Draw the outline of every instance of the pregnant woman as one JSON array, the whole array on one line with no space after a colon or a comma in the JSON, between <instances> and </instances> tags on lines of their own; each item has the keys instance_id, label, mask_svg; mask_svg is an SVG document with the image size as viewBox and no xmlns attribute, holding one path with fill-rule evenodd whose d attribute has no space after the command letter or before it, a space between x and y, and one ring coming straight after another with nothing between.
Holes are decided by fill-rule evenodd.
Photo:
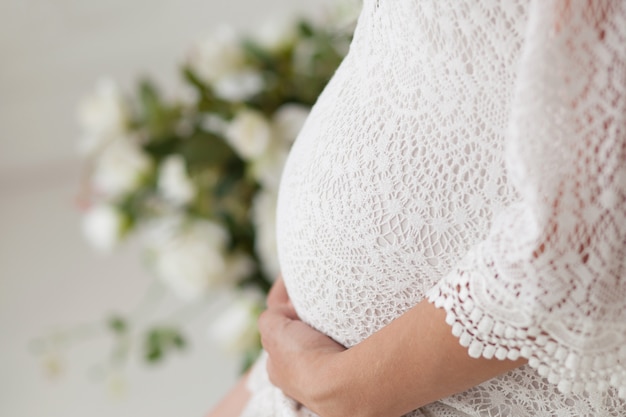
<instances>
[{"instance_id":1,"label":"pregnant woman","mask_svg":"<svg viewBox=\"0 0 626 417\"><path fill-rule=\"evenodd\" d=\"M365 0L350 52L319 99L292 150L281 183L278 208L278 249L283 278L277 281L259 323L266 351L252 371L211 415L256 417L301 416L343 417L354 416L626 416L626 164L626 1L613 0Z\"/></svg>"}]
</instances>

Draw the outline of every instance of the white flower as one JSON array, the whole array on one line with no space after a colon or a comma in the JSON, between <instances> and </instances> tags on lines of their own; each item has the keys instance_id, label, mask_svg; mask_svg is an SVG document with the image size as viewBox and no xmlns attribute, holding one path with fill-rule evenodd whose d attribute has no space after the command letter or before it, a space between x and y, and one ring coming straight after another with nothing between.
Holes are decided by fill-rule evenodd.
<instances>
[{"instance_id":1,"label":"white flower","mask_svg":"<svg viewBox=\"0 0 626 417\"><path fill-rule=\"evenodd\" d=\"M250 172L253 178L266 188L277 191L284 166L286 162L289 151L287 147L276 144L271 145L263 155L252 162L249 167Z\"/></svg>"},{"instance_id":2,"label":"white flower","mask_svg":"<svg viewBox=\"0 0 626 417\"><path fill-rule=\"evenodd\" d=\"M273 117L273 123L274 129L278 137L290 144L295 140L309 115L310 111L309 107L302 105L289 103L282 106L276 111Z\"/></svg>"},{"instance_id":3,"label":"white flower","mask_svg":"<svg viewBox=\"0 0 626 417\"><path fill-rule=\"evenodd\" d=\"M249 289L244 291L233 294L226 295L227 305L223 311L218 316L208 329L209 337L213 340L226 352L237 354L244 352L249 349L254 347L258 342L258 336L256 323L258 314L263 305L264 298L260 292Z\"/></svg>"},{"instance_id":4,"label":"white flower","mask_svg":"<svg viewBox=\"0 0 626 417\"><path fill-rule=\"evenodd\" d=\"M269 277L273 279L279 274L280 270L278 258L276 239L276 215L277 195L275 191L269 190L261 190L254 198L252 210L252 219L255 226L256 239L255 240L255 250L261 261L262 267L264 271Z\"/></svg>"},{"instance_id":5,"label":"white flower","mask_svg":"<svg viewBox=\"0 0 626 417\"><path fill-rule=\"evenodd\" d=\"M254 271L255 267L255 262L248 255L241 253L237 253L229 256L226 260L226 277L229 282L237 282L241 280L241 278L245 277L249 275Z\"/></svg>"},{"instance_id":6,"label":"white flower","mask_svg":"<svg viewBox=\"0 0 626 417\"><path fill-rule=\"evenodd\" d=\"M126 221L123 215L116 209L110 205L102 204L91 207L82 220L82 229L84 234L91 245L98 250L104 252L110 251L121 239Z\"/></svg>"},{"instance_id":7,"label":"white flower","mask_svg":"<svg viewBox=\"0 0 626 417\"><path fill-rule=\"evenodd\" d=\"M192 50L190 58L190 64L192 69L207 83L212 84L225 75L235 72L241 69L245 62L245 57L240 45L239 40L231 27L222 26L215 31L212 36L198 43Z\"/></svg>"},{"instance_id":8,"label":"white flower","mask_svg":"<svg viewBox=\"0 0 626 417\"><path fill-rule=\"evenodd\" d=\"M113 80L106 78L99 81L93 94L83 99L79 105L78 112L78 120L81 127L84 132L84 136L79 144L79 150L86 154L91 154L99 149L107 142L120 134L126 130L127 120L127 109L119 88Z\"/></svg>"},{"instance_id":9,"label":"white flower","mask_svg":"<svg viewBox=\"0 0 626 417\"><path fill-rule=\"evenodd\" d=\"M260 112L253 110L247 109L238 113L225 130L225 137L228 142L243 159L248 160L257 158L263 154L271 141L272 135L272 131L271 126L265 117Z\"/></svg>"},{"instance_id":10,"label":"white flower","mask_svg":"<svg viewBox=\"0 0 626 417\"><path fill-rule=\"evenodd\" d=\"M194 198L196 191L194 185L188 176L184 159L180 155L175 155L167 158L162 164L159 171L158 182L158 188L165 198L175 204L180 205L184 205Z\"/></svg>"},{"instance_id":11,"label":"white flower","mask_svg":"<svg viewBox=\"0 0 626 417\"><path fill-rule=\"evenodd\" d=\"M214 82L213 87L216 95L223 99L231 101L243 101L253 96L261 91L264 86L264 81L260 72L252 69L244 69L231 74L227 74L221 77Z\"/></svg>"},{"instance_id":12,"label":"white flower","mask_svg":"<svg viewBox=\"0 0 626 417\"><path fill-rule=\"evenodd\" d=\"M190 58L190 66L202 80L211 86L217 96L223 99L233 101L243 101L260 92L264 86L264 79L260 72L252 68L246 68L245 55L239 39L231 27L220 27L212 36L197 44L192 51Z\"/></svg>"},{"instance_id":13,"label":"white flower","mask_svg":"<svg viewBox=\"0 0 626 417\"><path fill-rule=\"evenodd\" d=\"M186 84L178 86L176 92L175 99L186 108L190 107L195 108L198 104L201 99L201 93L197 89L190 86Z\"/></svg>"},{"instance_id":14,"label":"white flower","mask_svg":"<svg viewBox=\"0 0 626 417\"><path fill-rule=\"evenodd\" d=\"M119 137L109 144L105 148L96 161L93 179L95 185L98 190L111 197L116 197L128 192L136 188L152 166L150 158L133 141L131 137Z\"/></svg>"},{"instance_id":15,"label":"white flower","mask_svg":"<svg viewBox=\"0 0 626 417\"><path fill-rule=\"evenodd\" d=\"M272 52L278 52L288 48L295 43L297 36L297 29L293 18L289 17L283 17L268 21L261 25L259 30L255 34L254 41L260 46Z\"/></svg>"},{"instance_id":16,"label":"white flower","mask_svg":"<svg viewBox=\"0 0 626 417\"><path fill-rule=\"evenodd\" d=\"M362 7L362 1L358 0L344 0L336 3L333 11L330 16L331 24L340 28L344 28L345 32L351 32L355 26Z\"/></svg>"},{"instance_id":17,"label":"white flower","mask_svg":"<svg viewBox=\"0 0 626 417\"><path fill-rule=\"evenodd\" d=\"M278 187L281 176L291 145L299 133L310 112L309 108L305 106L297 104L285 104L275 112L271 122L271 135L270 142L263 153L252 160L249 168L253 178L265 187L276 190Z\"/></svg>"},{"instance_id":18,"label":"white flower","mask_svg":"<svg viewBox=\"0 0 626 417\"><path fill-rule=\"evenodd\" d=\"M229 123L217 114L211 113L202 116L201 122L201 126L204 130L220 135L224 135Z\"/></svg>"},{"instance_id":19,"label":"white flower","mask_svg":"<svg viewBox=\"0 0 626 417\"><path fill-rule=\"evenodd\" d=\"M228 240L227 231L219 225L209 221L199 220L183 224L165 219L165 224L160 230L151 234L152 238L150 244L155 270L162 280L180 297L188 300L197 299L210 290L228 284L234 284L242 278L250 269L244 270L238 262L227 256L225 248Z\"/></svg>"}]
</instances>

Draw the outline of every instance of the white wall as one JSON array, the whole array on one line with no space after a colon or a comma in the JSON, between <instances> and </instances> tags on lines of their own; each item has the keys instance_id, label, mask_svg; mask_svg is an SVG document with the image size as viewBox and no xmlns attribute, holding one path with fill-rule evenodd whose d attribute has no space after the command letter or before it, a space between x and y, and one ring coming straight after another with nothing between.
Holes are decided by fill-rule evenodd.
<instances>
[{"instance_id":1,"label":"white wall","mask_svg":"<svg viewBox=\"0 0 626 417\"><path fill-rule=\"evenodd\" d=\"M136 305L152 279L144 270L132 247L107 258L96 256L87 246L79 232L79 216L75 205L80 167L74 148L79 133L75 123L75 105L101 75L111 75L128 88L140 73L148 73L172 93L177 85L177 65L192 42L221 22L252 28L275 12L321 8L321 2L301 0L131 0L55 0L0 0L0 417L88 417L202 416L235 379L237 360L218 354L202 334L209 318L205 315L187 323L193 335L191 351L152 370L133 363L126 375L128 386L123 396L112 396L104 383L91 381L88 376L93 365L106 356L106 337L79 344L66 356L60 377L52 380L43 373L39 362L28 350L29 341L59 325L96 321L112 310L128 312Z\"/></svg>"}]
</instances>

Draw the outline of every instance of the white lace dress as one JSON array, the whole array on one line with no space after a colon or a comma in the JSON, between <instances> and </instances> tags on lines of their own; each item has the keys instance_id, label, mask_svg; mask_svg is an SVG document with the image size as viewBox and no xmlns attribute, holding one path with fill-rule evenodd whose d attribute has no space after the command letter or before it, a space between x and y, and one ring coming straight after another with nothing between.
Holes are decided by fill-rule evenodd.
<instances>
[{"instance_id":1,"label":"white lace dress","mask_svg":"<svg viewBox=\"0 0 626 417\"><path fill-rule=\"evenodd\" d=\"M283 277L300 318L350 348L425 298L447 311L447 321L471 356L529 358L528 365L412 412L410 416L626 416L626 374L626 2L594 0L365 0L350 52L314 108L292 150L281 183L278 208L278 248ZM269 383L261 359L250 381L253 397L243 416L311 416Z\"/></svg>"}]
</instances>

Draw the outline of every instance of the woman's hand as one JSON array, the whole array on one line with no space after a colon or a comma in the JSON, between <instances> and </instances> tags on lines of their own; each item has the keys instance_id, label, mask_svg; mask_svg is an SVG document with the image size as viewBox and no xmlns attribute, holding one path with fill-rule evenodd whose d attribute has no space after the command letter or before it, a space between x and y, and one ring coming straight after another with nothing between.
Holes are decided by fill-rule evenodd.
<instances>
[{"instance_id":1,"label":"woman's hand","mask_svg":"<svg viewBox=\"0 0 626 417\"><path fill-rule=\"evenodd\" d=\"M318 401L335 389L332 385L334 365L345 348L322 333L315 330L300 320L288 296L283 280L279 277L269 293L267 302L268 308L259 319L259 326L263 345L268 354L267 369L271 382L282 390L285 394L314 411L319 412Z\"/></svg>"},{"instance_id":2,"label":"woman's hand","mask_svg":"<svg viewBox=\"0 0 626 417\"><path fill-rule=\"evenodd\" d=\"M289 299L283 282L279 278L269 295L267 311L262 314L259 323L263 345L269 355L267 367L270 380L287 395L323 417L342 417L346 415L361 417L400 416L422 406L455 393L463 391L493 377L524 364L525 360L472 359L453 335L445 319L445 312L424 300L389 324L349 350L307 325L299 319Z\"/></svg>"},{"instance_id":3,"label":"woman's hand","mask_svg":"<svg viewBox=\"0 0 626 417\"><path fill-rule=\"evenodd\" d=\"M267 298L267 304L268 308L277 307L283 305L291 305L291 300L290 300L283 280L282 275L279 275L269 291Z\"/></svg>"}]
</instances>

